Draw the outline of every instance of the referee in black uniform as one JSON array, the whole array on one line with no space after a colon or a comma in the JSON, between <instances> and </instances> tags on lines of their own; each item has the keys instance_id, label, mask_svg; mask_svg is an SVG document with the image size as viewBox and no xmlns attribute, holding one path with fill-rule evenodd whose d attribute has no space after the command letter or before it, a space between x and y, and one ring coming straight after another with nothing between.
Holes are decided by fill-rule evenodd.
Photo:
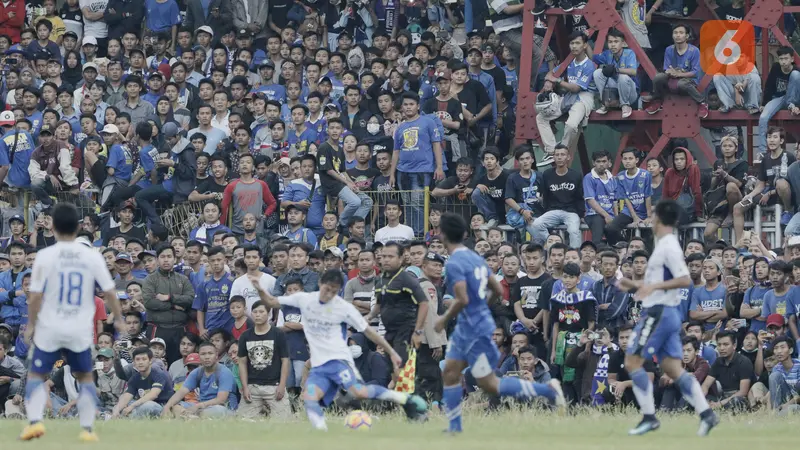
<instances>
[{"instance_id":1,"label":"referee in black uniform","mask_svg":"<svg viewBox=\"0 0 800 450\"><path fill-rule=\"evenodd\" d=\"M410 344L419 349L428 308L428 298L414 275L404 270L403 265L403 245L396 242L389 242L383 246L383 256L381 264L382 274L375 287L376 304L369 315L372 317L380 316L385 329L385 339L403 359L404 365L408 357L408 345Z\"/></svg>"}]
</instances>

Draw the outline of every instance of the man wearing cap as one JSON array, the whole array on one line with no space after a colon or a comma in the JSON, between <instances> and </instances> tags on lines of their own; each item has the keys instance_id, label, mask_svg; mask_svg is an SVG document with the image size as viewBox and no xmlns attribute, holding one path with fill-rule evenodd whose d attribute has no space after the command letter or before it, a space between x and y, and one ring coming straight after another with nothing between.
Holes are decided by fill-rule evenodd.
<instances>
[{"instance_id":1,"label":"man wearing cap","mask_svg":"<svg viewBox=\"0 0 800 450\"><path fill-rule=\"evenodd\" d=\"M41 95L40 91L33 87L26 87L23 91L22 100L23 98L22 107L26 119L31 123L32 135L37 138L43 122L43 114L38 108Z\"/></svg>"},{"instance_id":2,"label":"man wearing cap","mask_svg":"<svg viewBox=\"0 0 800 450\"><path fill-rule=\"evenodd\" d=\"M105 0L99 1L94 1L82 0L79 2L84 21L84 35L83 44L87 44L87 38L91 38L91 43L101 52L100 56L105 56L107 51L108 35L108 23L105 19L104 14L108 6L109 2ZM140 22L135 23L140 24Z\"/></svg>"},{"instance_id":3,"label":"man wearing cap","mask_svg":"<svg viewBox=\"0 0 800 450\"><path fill-rule=\"evenodd\" d=\"M84 63L92 62L96 59L97 55L98 47L98 40L93 36L84 36L81 47L83 58Z\"/></svg>"},{"instance_id":4,"label":"man wearing cap","mask_svg":"<svg viewBox=\"0 0 800 450\"><path fill-rule=\"evenodd\" d=\"M147 93L141 96L142 100L146 101L155 107L159 98L164 94L162 89L164 82L164 75L157 71L152 71L148 77L148 86Z\"/></svg>"},{"instance_id":5,"label":"man wearing cap","mask_svg":"<svg viewBox=\"0 0 800 450\"><path fill-rule=\"evenodd\" d=\"M141 77L134 75L128 75L125 81L125 90L127 95L127 99L120 102L115 106L121 111L128 113L131 117L131 122L134 127L140 123L155 115L155 110L152 104L143 100L140 95L144 88L144 84Z\"/></svg>"},{"instance_id":6,"label":"man wearing cap","mask_svg":"<svg viewBox=\"0 0 800 450\"><path fill-rule=\"evenodd\" d=\"M440 401L443 389L441 371L438 366L444 355L443 351L447 343L446 331L436 332L434 328L435 324L439 319L438 311L441 295L434 282L441 282L445 258L438 254L429 251L425 256L422 266L423 276L419 280L420 286L428 298L428 310L420 345L418 351L416 373L419 384L416 392L422 396L433 401Z\"/></svg>"},{"instance_id":7,"label":"man wearing cap","mask_svg":"<svg viewBox=\"0 0 800 450\"><path fill-rule=\"evenodd\" d=\"M314 249L317 245L317 238L313 231L303 226L304 225L308 209L303 206L299 206L293 203L285 208L286 219L289 227L289 229L283 234L295 243L305 243L309 245Z\"/></svg>"},{"instance_id":8,"label":"man wearing cap","mask_svg":"<svg viewBox=\"0 0 800 450\"><path fill-rule=\"evenodd\" d=\"M129 282L136 279L132 272L134 265L134 258L128 253L121 252L117 254L115 262L115 268L117 275L115 278L116 290L121 292L125 292Z\"/></svg>"},{"instance_id":9,"label":"man wearing cap","mask_svg":"<svg viewBox=\"0 0 800 450\"><path fill-rule=\"evenodd\" d=\"M8 222L11 236L9 237L0 238L0 248L4 248L8 250L8 248L11 244L16 243L27 245L28 237L25 228L25 222L23 216L18 214L16 214L9 218ZM24 247L23 250L23 264L24 266Z\"/></svg>"},{"instance_id":10,"label":"man wearing cap","mask_svg":"<svg viewBox=\"0 0 800 450\"><path fill-rule=\"evenodd\" d=\"M0 113L0 126L3 134L0 140L0 185L4 182L10 186L24 188L30 187L30 177L28 169L31 154L34 150L35 146L33 138L27 131L20 130L14 127L16 122L13 111L4 111Z\"/></svg>"},{"instance_id":11,"label":"man wearing cap","mask_svg":"<svg viewBox=\"0 0 800 450\"><path fill-rule=\"evenodd\" d=\"M497 120L497 87L492 76L482 70L481 66L483 59L483 51L479 48L471 48L467 53L468 74L471 79L479 81L486 91L489 97L492 108L491 120L487 117L478 124L481 130L487 130L495 125Z\"/></svg>"},{"instance_id":12,"label":"man wearing cap","mask_svg":"<svg viewBox=\"0 0 800 450\"><path fill-rule=\"evenodd\" d=\"M125 392L125 380L118 377L115 368L115 358L114 351L110 348L102 348L98 350L96 358L97 363L103 365L96 370L96 383L99 400L99 407L102 412L110 412L119 400L119 397Z\"/></svg>"},{"instance_id":13,"label":"man wearing cap","mask_svg":"<svg viewBox=\"0 0 800 450\"><path fill-rule=\"evenodd\" d=\"M261 80L259 86L251 92L256 92L263 93L268 100L276 100L283 104L286 99L286 87L274 81L275 65L270 59L265 59L258 67L259 75Z\"/></svg>"}]
</instances>

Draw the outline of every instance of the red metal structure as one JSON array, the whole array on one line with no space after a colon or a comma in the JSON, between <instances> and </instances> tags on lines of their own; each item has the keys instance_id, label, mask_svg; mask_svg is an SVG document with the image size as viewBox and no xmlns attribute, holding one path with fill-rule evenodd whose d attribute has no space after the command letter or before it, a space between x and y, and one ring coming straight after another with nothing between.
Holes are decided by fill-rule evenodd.
<instances>
[{"instance_id":1,"label":"red metal structure","mask_svg":"<svg viewBox=\"0 0 800 450\"><path fill-rule=\"evenodd\" d=\"M630 117L623 119L619 110L611 111L605 115L591 114L590 123L628 122L636 124L633 132L623 132L615 160L614 173L618 168L622 148L633 145L653 155L659 155L671 138L684 138L694 140L709 162L716 160L715 152L700 134L701 127L746 126L748 148L753 149L753 129L757 130L759 117L742 110L736 110L726 113L711 111L707 118L700 120L697 115L697 105L690 97L668 96L663 103L663 109L652 116L642 110L635 110ZM546 11L548 23L543 45L547 47L555 34L563 43L565 32L562 16L566 15L583 14L591 29L587 31L595 40L594 54L602 53L609 29L615 28L625 34L628 45L636 54L641 68L652 81L662 65L661 61L652 62L626 26L615 7L616 0L589 0L584 9L565 12L560 9L550 9ZM766 30L770 30L782 45L791 46L783 30L783 13L800 13L800 6L786 6L779 0L756 0L744 18L755 26L762 28L762 60L759 68L763 84L769 71L769 44ZM535 119L536 93L530 91L529 83L519 81L516 136L518 140L533 140L541 142ZM532 13L536 0L525 0L522 54L520 64L520 80L529 80L531 76L531 60L535 19ZM699 0L697 8L690 17L669 18L684 23L695 29L695 37L703 21L717 19L716 14L706 6L705 1ZM788 111L781 111L773 117L772 122L781 125L797 138L800 131L800 118L791 116ZM579 146L580 157L585 171L590 167L586 145L581 139ZM561 75L574 57L565 48L561 55L568 55L557 68L556 75ZM712 81L712 75L706 74L700 84L701 93ZM800 65L800 56L795 54L795 62ZM542 64L543 53L537 64Z\"/></svg>"}]
</instances>

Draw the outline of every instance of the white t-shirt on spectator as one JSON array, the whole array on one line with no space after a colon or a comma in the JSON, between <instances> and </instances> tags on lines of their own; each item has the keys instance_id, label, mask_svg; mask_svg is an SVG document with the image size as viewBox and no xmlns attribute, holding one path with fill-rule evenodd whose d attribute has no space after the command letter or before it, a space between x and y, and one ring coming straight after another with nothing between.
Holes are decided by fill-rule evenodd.
<instances>
[{"instance_id":1,"label":"white t-shirt on spectator","mask_svg":"<svg viewBox=\"0 0 800 450\"><path fill-rule=\"evenodd\" d=\"M104 20L94 21L84 17L84 36L92 36L100 39L108 37L108 27ZM108 0L79 0L80 9L87 8L92 12L104 12L106 9L108 4Z\"/></svg>"},{"instance_id":2,"label":"white t-shirt on spectator","mask_svg":"<svg viewBox=\"0 0 800 450\"><path fill-rule=\"evenodd\" d=\"M392 228L388 225L378 230L375 235L375 241L383 243L387 243L392 241L399 242L405 242L414 240L414 232L412 228L406 225L400 224Z\"/></svg>"},{"instance_id":3,"label":"white t-shirt on spectator","mask_svg":"<svg viewBox=\"0 0 800 450\"><path fill-rule=\"evenodd\" d=\"M257 290L253 287L246 274L236 279L232 284L230 296L240 295L244 297L246 301L246 311L249 316L254 303L260 300L260 297ZM266 274L262 274L259 285L268 293L273 291L276 280L273 276Z\"/></svg>"}]
</instances>

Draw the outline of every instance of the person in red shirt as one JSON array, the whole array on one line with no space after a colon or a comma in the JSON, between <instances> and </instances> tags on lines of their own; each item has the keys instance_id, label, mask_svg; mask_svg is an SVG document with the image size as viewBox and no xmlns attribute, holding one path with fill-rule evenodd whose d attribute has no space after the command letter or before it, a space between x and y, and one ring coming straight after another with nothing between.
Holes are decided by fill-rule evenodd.
<instances>
[{"instance_id":1,"label":"person in red shirt","mask_svg":"<svg viewBox=\"0 0 800 450\"><path fill-rule=\"evenodd\" d=\"M93 331L94 338L94 342L97 343L97 338L99 334L103 332L104 324L108 317L105 304L103 300L99 297L95 296L94 298L95 306L94 325L95 324Z\"/></svg>"},{"instance_id":2,"label":"person in red shirt","mask_svg":"<svg viewBox=\"0 0 800 450\"><path fill-rule=\"evenodd\" d=\"M19 43L24 20L26 16L26 9L24 0L11 0L8 2L0 2L0 35L5 35L9 36L13 43Z\"/></svg>"},{"instance_id":3,"label":"person in red shirt","mask_svg":"<svg viewBox=\"0 0 800 450\"><path fill-rule=\"evenodd\" d=\"M234 319L234 323L230 331L235 341L238 341L240 336L246 331L254 327L254 322L249 318L247 316L245 312L246 308L246 301L244 297L240 296L232 296L229 305L231 315Z\"/></svg>"}]
</instances>

